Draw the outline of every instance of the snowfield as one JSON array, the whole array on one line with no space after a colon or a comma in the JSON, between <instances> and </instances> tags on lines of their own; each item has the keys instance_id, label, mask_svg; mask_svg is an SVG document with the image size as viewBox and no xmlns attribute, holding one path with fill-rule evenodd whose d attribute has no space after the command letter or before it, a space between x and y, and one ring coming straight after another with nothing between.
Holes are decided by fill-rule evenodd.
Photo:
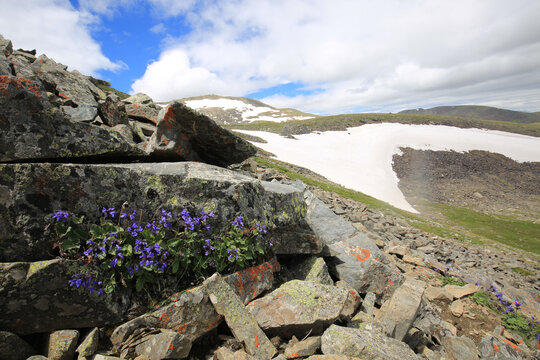
<instances>
[{"instance_id":1,"label":"snowfield","mask_svg":"<svg viewBox=\"0 0 540 360\"><path fill-rule=\"evenodd\" d=\"M346 131L336 131L298 135L293 140L273 133L254 131L240 131L264 139L267 143L253 143L257 146L276 155L277 159L304 167L322 175L332 181L389 203L398 208L412 212L418 213L407 201L398 187L398 178L392 168L392 156L400 151L400 147L408 147L420 150L452 150L460 152L475 150L483 150L502 154L518 162L540 162L540 138L492 130L468 129L437 125L410 125L390 123L382 124L371 124L350 128Z\"/></svg>"}]
</instances>

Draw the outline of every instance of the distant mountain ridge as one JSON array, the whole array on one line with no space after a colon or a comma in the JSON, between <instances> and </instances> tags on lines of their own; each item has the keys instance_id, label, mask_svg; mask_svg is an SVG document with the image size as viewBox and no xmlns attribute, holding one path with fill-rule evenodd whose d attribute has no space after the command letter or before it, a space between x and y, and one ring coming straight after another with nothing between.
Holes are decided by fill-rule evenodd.
<instances>
[{"instance_id":1,"label":"distant mountain ridge","mask_svg":"<svg viewBox=\"0 0 540 360\"><path fill-rule=\"evenodd\" d=\"M518 123L531 123L540 122L540 112L531 113L502 109L488 106L472 105L460 105L458 106L440 106L428 109L410 109L399 112L401 114L412 114L435 115L441 115L491 120L504 121Z\"/></svg>"},{"instance_id":2,"label":"distant mountain ridge","mask_svg":"<svg viewBox=\"0 0 540 360\"><path fill-rule=\"evenodd\" d=\"M193 109L211 118L219 124L225 125L249 123L256 121L263 121L282 122L290 120L303 120L316 117L316 115L305 113L298 110L285 108L285 109L276 108L260 101L243 97L237 97L213 95L206 95L202 96L183 98L178 100Z\"/></svg>"}]
</instances>

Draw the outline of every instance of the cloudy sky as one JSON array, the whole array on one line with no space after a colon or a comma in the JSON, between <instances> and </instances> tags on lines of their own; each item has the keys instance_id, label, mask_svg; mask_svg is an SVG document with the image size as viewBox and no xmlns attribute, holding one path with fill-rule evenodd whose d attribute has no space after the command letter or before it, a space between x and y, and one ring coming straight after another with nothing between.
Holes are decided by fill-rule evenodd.
<instances>
[{"instance_id":1,"label":"cloudy sky","mask_svg":"<svg viewBox=\"0 0 540 360\"><path fill-rule=\"evenodd\" d=\"M409 108L462 104L481 104L525 111L540 111L540 1L534 0L236 0L0 0L0 34L13 41L15 48L33 49L84 73L108 80L118 89L129 93L144 92L159 101L206 94L248 96L278 107L291 107L320 114L355 112L394 112Z\"/></svg>"}]
</instances>

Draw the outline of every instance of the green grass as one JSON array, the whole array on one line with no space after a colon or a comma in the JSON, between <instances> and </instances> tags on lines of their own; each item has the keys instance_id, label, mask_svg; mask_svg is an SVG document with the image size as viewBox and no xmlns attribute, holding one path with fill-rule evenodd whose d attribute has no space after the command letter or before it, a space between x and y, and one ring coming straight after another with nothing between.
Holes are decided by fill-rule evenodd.
<instances>
[{"instance_id":1,"label":"green grass","mask_svg":"<svg viewBox=\"0 0 540 360\"><path fill-rule=\"evenodd\" d=\"M460 227L477 236L533 253L540 254L540 224L536 224L528 221L518 220L510 216L504 216L481 213L470 209L440 204L433 204L440 212L447 219L456 226Z\"/></svg>"},{"instance_id":2,"label":"green grass","mask_svg":"<svg viewBox=\"0 0 540 360\"><path fill-rule=\"evenodd\" d=\"M451 276L445 276L441 275L442 286L448 285L465 286L467 283L465 281L458 279L455 278Z\"/></svg>"},{"instance_id":3,"label":"green grass","mask_svg":"<svg viewBox=\"0 0 540 360\"><path fill-rule=\"evenodd\" d=\"M471 297L472 301L477 304L483 306L487 307L493 310L494 308L493 303L492 303L490 294L483 290L482 290L475 292Z\"/></svg>"},{"instance_id":4,"label":"green grass","mask_svg":"<svg viewBox=\"0 0 540 360\"><path fill-rule=\"evenodd\" d=\"M529 276L534 275L534 273L525 269L524 269L520 267L515 267L510 269L512 270L512 271L523 276Z\"/></svg>"},{"instance_id":5,"label":"green grass","mask_svg":"<svg viewBox=\"0 0 540 360\"><path fill-rule=\"evenodd\" d=\"M326 131L345 130L349 127L355 127L367 124L387 122L409 124L432 124L453 126L463 128L483 128L510 132L534 136L540 136L540 122L527 124L490 120L476 119L438 115L393 114L392 114L377 113L373 114L347 114L328 116L323 116L311 119L290 121L278 123L269 121L258 121L246 124L233 124L226 127L242 130L254 130L271 132L281 134L302 134L314 131Z\"/></svg>"}]
</instances>

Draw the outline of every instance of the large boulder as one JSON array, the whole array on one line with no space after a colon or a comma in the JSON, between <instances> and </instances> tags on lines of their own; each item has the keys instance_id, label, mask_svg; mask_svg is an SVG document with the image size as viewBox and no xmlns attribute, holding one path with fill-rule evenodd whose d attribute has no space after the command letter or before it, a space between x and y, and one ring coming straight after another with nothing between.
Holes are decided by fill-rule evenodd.
<instances>
[{"instance_id":1,"label":"large boulder","mask_svg":"<svg viewBox=\"0 0 540 360\"><path fill-rule=\"evenodd\" d=\"M126 200L130 208L140 210L149 217L160 207L178 213L186 207L215 212L216 225L225 224L225 218L233 219L240 213L248 220L256 220L266 224L273 239L275 253L316 253L321 251L321 243L304 219L306 209L301 192L289 186L262 182L229 170L201 163L182 162L173 163L97 165L69 164L0 164L0 228L4 229L0 234L0 261L32 261L50 259L56 255L51 251L55 236L50 226L53 212L63 210L79 216L84 215L87 223L98 223L102 216L101 211L103 206L120 208Z\"/></svg>"},{"instance_id":2,"label":"large boulder","mask_svg":"<svg viewBox=\"0 0 540 360\"><path fill-rule=\"evenodd\" d=\"M392 265L386 256L368 236L366 232L361 232L348 222L336 215L321 201L308 191L304 191L304 198L307 205L306 221L325 244L324 255L332 255L329 259L329 269L338 279L343 280L354 289L361 293L374 292L377 296L377 302L381 304L390 297L403 281L403 277L398 269ZM296 182L294 186L300 189L306 189L304 184Z\"/></svg>"},{"instance_id":3,"label":"large boulder","mask_svg":"<svg viewBox=\"0 0 540 360\"><path fill-rule=\"evenodd\" d=\"M242 161L256 153L256 148L248 142L221 127L208 117L198 113L181 103L175 102L162 109L158 115L157 128L146 146L146 152L156 159L181 159L189 161L201 161L216 165L225 166Z\"/></svg>"},{"instance_id":4,"label":"large boulder","mask_svg":"<svg viewBox=\"0 0 540 360\"><path fill-rule=\"evenodd\" d=\"M73 122L64 113L50 103L47 95L39 84L23 78L6 75L0 75L0 161L27 161L31 160L87 157L140 156L144 153L134 145L128 143L116 132L88 124Z\"/></svg>"},{"instance_id":5,"label":"large boulder","mask_svg":"<svg viewBox=\"0 0 540 360\"><path fill-rule=\"evenodd\" d=\"M360 297L355 291L342 288L299 280L291 280L269 294L248 304L247 308L253 315L263 330L270 335L293 335L302 337L309 333L319 334L328 326L337 320L351 315L360 303Z\"/></svg>"},{"instance_id":6,"label":"large boulder","mask_svg":"<svg viewBox=\"0 0 540 360\"><path fill-rule=\"evenodd\" d=\"M0 297L6 301L0 301L0 330L7 330L21 335L52 331L58 329L91 327L117 323L123 319L127 311L128 299L119 292L101 296L96 293L89 295L87 289L69 287L69 281L73 275L89 270L80 266L77 262L57 259L52 260L30 263L26 262L12 263L0 263Z\"/></svg>"}]
</instances>

